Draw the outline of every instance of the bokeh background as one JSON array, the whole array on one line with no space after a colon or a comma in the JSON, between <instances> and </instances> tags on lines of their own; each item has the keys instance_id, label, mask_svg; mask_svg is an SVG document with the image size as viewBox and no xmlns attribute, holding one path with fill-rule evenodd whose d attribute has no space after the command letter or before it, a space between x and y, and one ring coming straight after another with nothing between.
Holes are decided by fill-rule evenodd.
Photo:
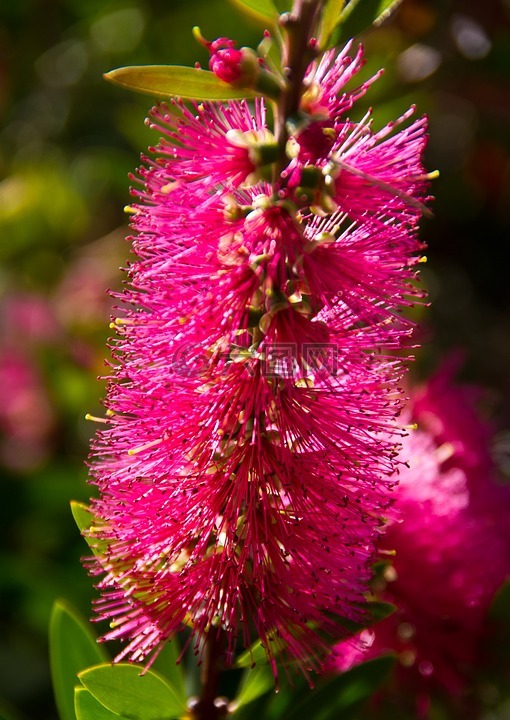
<instances>
[{"instance_id":1,"label":"bokeh background","mask_svg":"<svg viewBox=\"0 0 510 720\"><path fill-rule=\"evenodd\" d=\"M224 0L0 0L0 527L2 535L0 569L0 713L16 720L55 720L47 657L47 623L55 597L66 597L88 616L94 591L78 559L86 551L69 511L69 500L89 498L84 461L93 426L84 419L86 412L99 413L103 386L95 379L103 372L111 304L105 289L118 287L129 251L124 207L129 201L127 174L137 166L140 152L157 140L143 123L151 98L132 94L104 82L101 73L120 65L206 62L203 49L192 40L191 27L198 23L208 39L224 34L250 46L259 41L260 29L248 27L239 12ZM435 219L423 221L423 237L430 247L423 275L433 304L419 317L423 345L412 373L425 378L452 350L463 352L462 379L486 387L484 410L499 428L494 451L503 471L508 473L510 412L510 301L507 256L510 234L510 0L405 0L394 20L364 37L368 58L365 76L385 65L386 74L371 90L366 102L374 106L376 127L414 103L430 117L430 142L426 164L442 174L433 186Z\"/></svg>"}]
</instances>

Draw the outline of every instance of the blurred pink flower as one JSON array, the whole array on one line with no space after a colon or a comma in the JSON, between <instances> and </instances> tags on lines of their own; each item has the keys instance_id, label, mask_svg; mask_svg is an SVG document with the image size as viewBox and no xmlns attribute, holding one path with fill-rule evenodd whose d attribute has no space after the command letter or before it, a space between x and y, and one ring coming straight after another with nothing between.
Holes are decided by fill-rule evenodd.
<instances>
[{"instance_id":1,"label":"blurred pink flower","mask_svg":"<svg viewBox=\"0 0 510 720\"><path fill-rule=\"evenodd\" d=\"M30 470L44 462L49 453L49 438L54 426L54 414L37 362L35 351L37 347L54 341L60 331L47 299L41 296L16 292L4 295L0 305L0 387L2 391L2 400L0 404L0 460L5 466L18 471Z\"/></svg>"},{"instance_id":2,"label":"blurred pink flower","mask_svg":"<svg viewBox=\"0 0 510 720\"><path fill-rule=\"evenodd\" d=\"M471 689L476 670L483 662L483 641L487 631L487 611L496 591L510 574L510 486L499 484L490 457L490 428L478 416L473 401L480 392L471 388L455 386L453 378L456 362L449 362L422 388L414 391L411 412L420 427L404 439L403 457L408 458L409 468L401 470L396 505L401 514L401 522L392 523L382 537L380 547L384 551L397 551L382 598L396 604L397 612L356 638L337 646L332 664L341 670L387 651L396 651L399 659L398 680L399 693L418 698L422 713L426 715L429 694L440 688L452 698L460 698Z\"/></svg>"},{"instance_id":3,"label":"blurred pink flower","mask_svg":"<svg viewBox=\"0 0 510 720\"><path fill-rule=\"evenodd\" d=\"M89 563L100 579L99 618L110 620L111 628L104 638L129 641L119 656L141 661L187 624L198 641L213 628L223 629L230 659L237 646L260 637L276 674L275 654L282 648L306 670L319 667L327 647L316 628L342 634L341 617L361 620L376 540L394 481L402 364L391 352L406 345L413 328L400 311L422 297L413 282L421 246L415 234L418 215L412 201L425 190L420 158L425 138L423 120L390 145L380 144L365 122L357 125L339 117L348 105L335 99L343 84L334 75L351 62L344 56L338 67L330 57L324 79L333 155L341 154L347 142L358 143L357 162L363 153L361 138L370 138L371 168L391 166L397 194L358 176L357 200L336 197L328 209L330 169L338 180L337 166L295 156L272 185L257 175L271 156L272 137L261 100L252 109L246 102L162 106L151 113L152 122L163 134L154 159L145 158L133 212L135 258L129 268L129 283L119 297L122 307L106 404L108 418L93 447L91 470L101 496L91 502L96 521L92 534L106 549ZM317 170L314 202L324 207L315 215L304 183L307 167ZM409 198L399 196L401 172L414 178L401 184ZM310 69L310 89L318 70Z\"/></svg>"}]
</instances>

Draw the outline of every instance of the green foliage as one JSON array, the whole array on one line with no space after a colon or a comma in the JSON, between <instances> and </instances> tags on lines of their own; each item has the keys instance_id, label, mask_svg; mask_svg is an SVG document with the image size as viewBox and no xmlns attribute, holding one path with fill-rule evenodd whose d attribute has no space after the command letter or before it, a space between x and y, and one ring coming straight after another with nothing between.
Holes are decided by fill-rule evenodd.
<instances>
[{"instance_id":1,"label":"green foliage","mask_svg":"<svg viewBox=\"0 0 510 720\"><path fill-rule=\"evenodd\" d=\"M167 641L158 655L152 667L152 669L162 674L168 680L175 690L176 694L183 704L187 702L186 681L183 665L179 661L181 653L178 639L175 638L171 641ZM185 674L190 673L188 667Z\"/></svg>"},{"instance_id":2,"label":"green foliage","mask_svg":"<svg viewBox=\"0 0 510 720\"><path fill-rule=\"evenodd\" d=\"M90 692L83 687L76 687L74 690L76 720L113 720L117 719L121 716L107 709L93 697Z\"/></svg>"},{"instance_id":3,"label":"green foliage","mask_svg":"<svg viewBox=\"0 0 510 720\"><path fill-rule=\"evenodd\" d=\"M244 13L267 26L272 26L276 24L278 19L279 13L277 8L271 0L230 0L232 4L238 7Z\"/></svg>"},{"instance_id":4,"label":"green foliage","mask_svg":"<svg viewBox=\"0 0 510 720\"><path fill-rule=\"evenodd\" d=\"M238 693L233 703L234 708L238 709L252 702L269 691L270 689L274 688L274 677L271 668L267 665L245 670L242 678Z\"/></svg>"},{"instance_id":5,"label":"green foliage","mask_svg":"<svg viewBox=\"0 0 510 720\"><path fill-rule=\"evenodd\" d=\"M102 705L115 714L133 720L173 720L182 716L185 711L186 707L175 688L164 678L150 669L143 674L143 668L130 664L103 664L88 669L78 674L81 682L94 698Z\"/></svg>"},{"instance_id":6,"label":"green foliage","mask_svg":"<svg viewBox=\"0 0 510 720\"><path fill-rule=\"evenodd\" d=\"M351 0L345 7L340 15L340 21L331 32L329 38L329 42L324 47L334 47L352 37L355 37L372 27L377 27L390 17L390 16L398 7L403 0Z\"/></svg>"},{"instance_id":7,"label":"green foliage","mask_svg":"<svg viewBox=\"0 0 510 720\"><path fill-rule=\"evenodd\" d=\"M256 93L244 88L236 88L218 78L210 71L197 68L165 65L149 65L147 66L138 66L122 67L105 74L105 79L128 89L139 92L161 97L177 96L185 99L206 100L223 100L247 97L255 97Z\"/></svg>"},{"instance_id":8,"label":"green foliage","mask_svg":"<svg viewBox=\"0 0 510 720\"><path fill-rule=\"evenodd\" d=\"M89 508L86 504L76 501L70 501L71 509L73 517L78 527L81 532L88 530L92 524L93 520L93 515Z\"/></svg>"},{"instance_id":9,"label":"green foliage","mask_svg":"<svg viewBox=\"0 0 510 720\"><path fill-rule=\"evenodd\" d=\"M51 617L49 637L50 643L50 659L52 679L57 706L61 720L75 720L74 707L74 687L77 682L78 673L84 670L91 665L106 661L108 657L104 649L98 645L85 620L69 605L64 600L60 600L55 603Z\"/></svg>"},{"instance_id":10,"label":"green foliage","mask_svg":"<svg viewBox=\"0 0 510 720\"><path fill-rule=\"evenodd\" d=\"M249 668L258 665L267 663L267 655L265 647L260 640L257 640L246 650L238 656L235 662L235 667L240 668ZM284 645L280 640L277 647L272 647L271 652L273 657L277 657L284 650Z\"/></svg>"},{"instance_id":11,"label":"green foliage","mask_svg":"<svg viewBox=\"0 0 510 720\"><path fill-rule=\"evenodd\" d=\"M320 47L324 49L330 47L329 42L331 38L332 34L338 23L346 0L326 0L323 11L321 21L319 39Z\"/></svg>"},{"instance_id":12,"label":"green foliage","mask_svg":"<svg viewBox=\"0 0 510 720\"><path fill-rule=\"evenodd\" d=\"M71 501L70 505L74 520L94 555L99 555L103 553L107 544L104 540L99 540L95 538L92 532L89 532L93 526L94 517L88 506L83 503L75 501Z\"/></svg>"},{"instance_id":13,"label":"green foliage","mask_svg":"<svg viewBox=\"0 0 510 720\"><path fill-rule=\"evenodd\" d=\"M286 720L300 720L304 718L313 718L313 720L331 720L336 717L345 720L355 720L362 704L377 690L386 679L393 668L395 660L393 656L385 656L361 664L346 672L319 679L314 689L301 685L301 689L297 688L279 696L272 697L264 711L264 720L277 720L282 717Z\"/></svg>"}]
</instances>

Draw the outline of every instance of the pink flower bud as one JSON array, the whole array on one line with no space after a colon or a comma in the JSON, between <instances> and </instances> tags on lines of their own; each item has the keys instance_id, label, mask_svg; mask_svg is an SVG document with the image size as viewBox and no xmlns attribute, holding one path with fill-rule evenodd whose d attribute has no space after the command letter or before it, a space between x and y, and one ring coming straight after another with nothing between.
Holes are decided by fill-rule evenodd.
<instances>
[{"instance_id":1,"label":"pink flower bud","mask_svg":"<svg viewBox=\"0 0 510 720\"><path fill-rule=\"evenodd\" d=\"M211 55L209 62L209 66L212 72L219 78L225 82L235 85L246 86L251 86L260 72L260 67L256 55L251 49L247 48L235 49L235 41L227 38L219 38L208 44L208 48Z\"/></svg>"}]
</instances>

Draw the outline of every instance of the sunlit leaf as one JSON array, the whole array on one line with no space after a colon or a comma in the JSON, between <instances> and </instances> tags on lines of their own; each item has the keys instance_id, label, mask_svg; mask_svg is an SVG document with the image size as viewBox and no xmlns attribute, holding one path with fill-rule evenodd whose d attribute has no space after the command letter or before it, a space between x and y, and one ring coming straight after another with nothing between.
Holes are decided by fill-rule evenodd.
<instances>
[{"instance_id":1,"label":"sunlit leaf","mask_svg":"<svg viewBox=\"0 0 510 720\"><path fill-rule=\"evenodd\" d=\"M345 3L345 0L327 0L323 10L319 32L319 43L321 48L325 48L329 47L329 43L332 33L339 21L341 13Z\"/></svg>"},{"instance_id":2,"label":"sunlit leaf","mask_svg":"<svg viewBox=\"0 0 510 720\"><path fill-rule=\"evenodd\" d=\"M69 604L62 600L58 600L54 605L51 616L49 634L51 671L55 697L57 706L61 720L75 720L74 705L74 688L77 682L78 673L90 666L107 661L108 657L102 646L98 645L94 636L90 631L87 622Z\"/></svg>"},{"instance_id":3,"label":"sunlit leaf","mask_svg":"<svg viewBox=\"0 0 510 720\"><path fill-rule=\"evenodd\" d=\"M261 641L257 640L252 644L250 648L243 652L236 660L235 667L242 668L249 668L255 665L262 665L267 664L267 655L266 650ZM277 657L285 648L285 644L280 640L278 646L276 646L271 648L273 657Z\"/></svg>"},{"instance_id":4,"label":"sunlit leaf","mask_svg":"<svg viewBox=\"0 0 510 720\"><path fill-rule=\"evenodd\" d=\"M85 504L81 502L75 501L71 501L71 510L75 521L80 531L85 531L89 529L93 522L94 517L89 507Z\"/></svg>"},{"instance_id":5,"label":"sunlit leaf","mask_svg":"<svg viewBox=\"0 0 510 720\"><path fill-rule=\"evenodd\" d=\"M269 665L259 666L252 669L247 669L244 674L241 683L237 696L233 702L234 708L240 708L260 697L275 686L274 676Z\"/></svg>"},{"instance_id":6,"label":"sunlit leaf","mask_svg":"<svg viewBox=\"0 0 510 720\"><path fill-rule=\"evenodd\" d=\"M95 539L93 533L88 532L93 525L94 517L89 507L83 503L76 501L71 501L71 510L75 521L84 538L94 554L100 555L106 547L107 543L103 540L99 540Z\"/></svg>"},{"instance_id":7,"label":"sunlit leaf","mask_svg":"<svg viewBox=\"0 0 510 720\"><path fill-rule=\"evenodd\" d=\"M113 713L102 705L92 696L90 692L83 687L75 687L75 694L74 698L75 706L76 720L117 720L122 717L117 714Z\"/></svg>"},{"instance_id":8,"label":"sunlit leaf","mask_svg":"<svg viewBox=\"0 0 510 720\"><path fill-rule=\"evenodd\" d=\"M278 9L272 1L273 0L230 0L230 2L246 14L259 21L267 25L273 25L277 22L279 15Z\"/></svg>"},{"instance_id":9,"label":"sunlit leaf","mask_svg":"<svg viewBox=\"0 0 510 720\"><path fill-rule=\"evenodd\" d=\"M356 36L372 27L377 27L387 20L390 16L398 7L403 0L351 0L344 8L340 17L340 21L333 30L327 47L333 47L350 38Z\"/></svg>"},{"instance_id":10,"label":"sunlit leaf","mask_svg":"<svg viewBox=\"0 0 510 720\"><path fill-rule=\"evenodd\" d=\"M87 690L106 708L116 714L132 720L174 720L181 717L186 709L186 705L170 682L150 669L142 675L143 668L132 664L123 663L117 665L105 664L89 668L79 674L79 678Z\"/></svg>"},{"instance_id":11,"label":"sunlit leaf","mask_svg":"<svg viewBox=\"0 0 510 720\"><path fill-rule=\"evenodd\" d=\"M204 69L166 65L149 65L147 66L131 66L118 68L109 72L104 75L105 79L131 90L152 95L165 97L176 96L186 99L205 100L218 100L237 99L247 97L254 97L258 94L246 88L235 88L219 79L214 73Z\"/></svg>"}]
</instances>

